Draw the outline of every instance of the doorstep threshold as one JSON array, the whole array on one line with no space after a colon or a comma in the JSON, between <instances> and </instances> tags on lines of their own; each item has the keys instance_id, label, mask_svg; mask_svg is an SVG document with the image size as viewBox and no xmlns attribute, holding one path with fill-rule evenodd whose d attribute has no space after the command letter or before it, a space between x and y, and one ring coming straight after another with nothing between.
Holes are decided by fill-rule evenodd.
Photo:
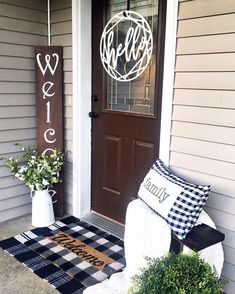
<instances>
[{"instance_id":1,"label":"doorstep threshold","mask_svg":"<svg viewBox=\"0 0 235 294\"><path fill-rule=\"evenodd\" d=\"M81 219L97 227L102 230L115 236L122 240L124 239L124 236L125 226L112 220L101 215L95 212L91 211L91 212L86 214L79 219Z\"/></svg>"}]
</instances>

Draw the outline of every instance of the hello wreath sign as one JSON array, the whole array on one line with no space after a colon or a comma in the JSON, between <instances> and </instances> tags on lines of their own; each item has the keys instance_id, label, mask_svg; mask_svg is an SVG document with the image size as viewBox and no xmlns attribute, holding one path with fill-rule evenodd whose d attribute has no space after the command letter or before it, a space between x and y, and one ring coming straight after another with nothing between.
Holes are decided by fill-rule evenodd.
<instances>
[{"instance_id":1,"label":"hello wreath sign","mask_svg":"<svg viewBox=\"0 0 235 294\"><path fill-rule=\"evenodd\" d=\"M113 79L124 82L127 82L135 79L141 75L149 64L151 58L153 47L153 38L151 29L145 18L139 14L133 11L127 10L114 15L106 25L103 31L100 42L100 55L103 66L106 71Z\"/></svg>"}]
</instances>

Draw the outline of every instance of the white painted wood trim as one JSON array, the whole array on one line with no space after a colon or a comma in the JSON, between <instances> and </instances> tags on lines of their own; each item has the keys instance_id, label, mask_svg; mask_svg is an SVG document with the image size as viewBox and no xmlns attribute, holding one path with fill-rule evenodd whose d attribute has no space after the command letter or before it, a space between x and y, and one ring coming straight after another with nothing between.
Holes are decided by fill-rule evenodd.
<instances>
[{"instance_id":1,"label":"white painted wood trim","mask_svg":"<svg viewBox=\"0 0 235 294\"><path fill-rule=\"evenodd\" d=\"M91 41L91 0L72 0L72 10L73 54L73 215L79 217L90 211L91 199L90 194L91 196L91 120L88 116L88 113L91 109L91 52L92 48Z\"/></svg>"},{"instance_id":2,"label":"white painted wood trim","mask_svg":"<svg viewBox=\"0 0 235 294\"><path fill-rule=\"evenodd\" d=\"M48 36L48 46L51 46L51 9L50 9L51 7L50 0L47 0L47 20Z\"/></svg>"},{"instance_id":3,"label":"white painted wood trim","mask_svg":"<svg viewBox=\"0 0 235 294\"><path fill-rule=\"evenodd\" d=\"M166 29L165 40L165 48L164 67L163 82L162 105L161 118L160 141L160 147L159 156L167 165L169 162L170 152L171 130L171 122L173 102L173 98L174 90L173 92L174 80L175 58L177 27L178 4L178 0L168 0L167 3Z\"/></svg>"}]
</instances>

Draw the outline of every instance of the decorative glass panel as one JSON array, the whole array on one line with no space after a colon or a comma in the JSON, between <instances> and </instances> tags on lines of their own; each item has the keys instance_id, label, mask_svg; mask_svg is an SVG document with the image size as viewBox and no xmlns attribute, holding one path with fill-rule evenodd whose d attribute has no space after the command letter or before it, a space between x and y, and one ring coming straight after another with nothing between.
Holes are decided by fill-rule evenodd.
<instances>
[{"instance_id":1,"label":"decorative glass panel","mask_svg":"<svg viewBox=\"0 0 235 294\"><path fill-rule=\"evenodd\" d=\"M132 0L130 3L130 10L134 11L144 16L149 24L153 34L153 51L150 63L143 73L137 78L128 82L121 82L111 78L107 73L106 75L107 87L106 110L111 110L141 114L150 115L154 115L155 105L154 99L155 93L156 56L157 15L158 9L157 5L158 1L156 0L148 0L143 1L139 0ZM110 19L116 14L127 9L127 1L119 0L109 0L109 6L108 19ZM123 43L123 35L125 39L126 32L128 28L126 28L121 22L116 27L116 44Z\"/></svg>"}]
</instances>

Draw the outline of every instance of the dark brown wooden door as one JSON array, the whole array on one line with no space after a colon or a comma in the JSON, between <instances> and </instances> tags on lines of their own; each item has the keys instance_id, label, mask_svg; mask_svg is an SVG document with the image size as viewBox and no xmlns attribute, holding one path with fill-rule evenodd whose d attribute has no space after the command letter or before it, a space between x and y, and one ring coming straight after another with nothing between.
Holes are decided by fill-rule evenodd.
<instances>
[{"instance_id":1,"label":"dark brown wooden door","mask_svg":"<svg viewBox=\"0 0 235 294\"><path fill-rule=\"evenodd\" d=\"M92 143L92 210L124 224L126 208L128 204L131 200L136 198L140 183L149 168L158 156L159 144L161 96L162 76L164 50L164 36L166 1L162 1L162 3L156 3L156 7L147 8L148 11L157 11L146 16L151 24L154 36L154 48L150 67L146 69L139 79L129 82L120 82L113 79L106 74L102 65L99 52L100 39L107 17L107 11L109 11L109 18L113 9L107 6L113 1L95 0L93 4L92 58L92 91L93 95L92 100ZM138 4L144 1L132 1Z\"/></svg>"}]
</instances>

